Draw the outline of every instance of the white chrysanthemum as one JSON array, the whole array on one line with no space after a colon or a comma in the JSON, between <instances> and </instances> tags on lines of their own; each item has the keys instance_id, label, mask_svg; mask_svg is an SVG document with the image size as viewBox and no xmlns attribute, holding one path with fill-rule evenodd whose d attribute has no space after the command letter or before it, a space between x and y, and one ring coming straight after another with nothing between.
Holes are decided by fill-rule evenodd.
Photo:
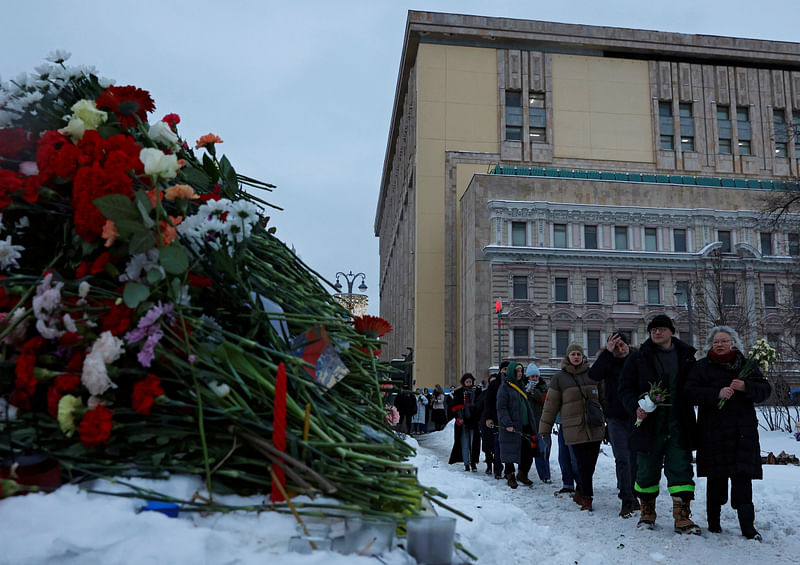
<instances>
[{"instance_id":1,"label":"white chrysanthemum","mask_svg":"<svg viewBox=\"0 0 800 565\"><path fill-rule=\"evenodd\" d=\"M100 395L110 388L117 388L117 385L112 382L108 375L106 365L115 361L124 353L123 340L115 337L108 331L104 331L94 343L84 361L83 370L81 378L82 383L92 395Z\"/></svg>"},{"instance_id":2,"label":"white chrysanthemum","mask_svg":"<svg viewBox=\"0 0 800 565\"><path fill-rule=\"evenodd\" d=\"M13 245L10 234L5 240L0 240L0 269L6 270L10 267L19 267L17 260L21 258L21 251L24 251L24 247L19 245Z\"/></svg>"},{"instance_id":3,"label":"white chrysanthemum","mask_svg":"<svg viewBox=\"0 0 800 565\"><path fill-rule=\"evenodd\" d=\"M44 58L48 61L52 63L59 64L66 62L71 56L70 52L65 50L57 49L51 52Z\"/></svg>"},{"instance_id":4,"label":"white chrysanthemum","mask_svg":"<svg viewBox=\"0 0 800 565\"><path fill-rule=\"evenodd\" d=\"M89 292L91 288L91 285L86 281L82 281L79 285L79 294L80 298L85 299Z\"/></svg>"},{"instance_id":5,"label":"white chrysanthemum","mask_svg":"<svg viewBox=\"0 0 800 565\"><path fill-rule=\"evenodd\" d=\"M158 264L159 256L159 251L156 249L152 249L144 253L136 254L131 257L126 266L125 272L119 276L120 282L133 281L142 282L144 276L152 269L159 269L163 277L165 273L162 266Z\"/></svg>"}]
</instances>

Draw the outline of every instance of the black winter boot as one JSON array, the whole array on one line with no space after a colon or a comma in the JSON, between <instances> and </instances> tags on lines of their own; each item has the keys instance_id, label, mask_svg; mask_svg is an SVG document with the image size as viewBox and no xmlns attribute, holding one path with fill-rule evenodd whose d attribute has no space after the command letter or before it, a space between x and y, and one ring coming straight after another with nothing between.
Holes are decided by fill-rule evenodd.
<instances>
[{"instance_id":1,"label":"black winter boot","mask_svg":"<svg viewBox=\"0 0 800 565\"><path fill-rule=\"evenodd\" d=\"M762 541L762 535L754 528L754 521L755 515L754 506L751 502L747 504L740 504L737 509L738 517L742 535L748 539L753 539L758 541Z\"/></svg>"},{"instance_id":2,"label":"black winter boot","mask_svg":"<svg viewBox=\"0 0 800 565\"><path fill-rule=\"evenodd\" d=\"M721 506L707 501L707 511L708 531L714 533L721 533L722 531L720 523L721 511Z\"/></svg>"}]
</instances>

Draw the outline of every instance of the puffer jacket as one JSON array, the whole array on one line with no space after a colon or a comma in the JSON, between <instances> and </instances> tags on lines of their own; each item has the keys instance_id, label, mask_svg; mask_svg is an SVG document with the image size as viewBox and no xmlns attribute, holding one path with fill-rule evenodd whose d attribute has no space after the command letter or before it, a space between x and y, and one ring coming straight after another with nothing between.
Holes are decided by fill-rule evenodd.
<instances>
[{"instance_id":1,"label":"puffer jacket","mask_svg":"<svg viewBox=\"0 0 800 565\"><path fill-rule=\"evenodd\" d=\"M533 408L527 396L514 388L509 384L509 380L519 387L519 383L515 382L512 376L516 363L512 363L497 392L496 406L497 410L497 423L499 431L500 458L505 463L520 463L521 457L522 436L519 434L523 431L522 412L522 401L525 404L528 416L528 422L534 435L538 433ZM508 432L505 428L514 426L514 432Z\"/></svg>"},{"instance_id":2,"label":"puffer jacket","mask_svg":"<svg viewBox=\"0 0 800 565\"><path fill-rule=\"evenodd\" d=\"M659 382L665 390L669 390L669 383L659 375L656 366L656 345L648 338L637 351L633 351L628 357L623 367L618 390L621 402L630 415L635 416L639 399L650 390L650 383ZM695 363L696 348L674 337L672 341L678 356L678 368L676 398L671 396L669 400L675 410L679 444L685 449L692 450L696 423L694 407L685 394L684 389L689 372ZM657 436L669 433L668 424L664 418L659 417L659 410L666 410L671 407L660 407L641 422L641 426L634 427L631 437L631 451L650 452L656 443Z\"/></svg>"},{"instance_id":3,"label":"puffer jacket","mask_svg":"<svg viewBox=\"0 0 800 565\"><path fill-rule=\"evenodd\" d=\"M765 401L771 393L771 385L757 370L745 380L745 391L735 391L732 397L726 401L722 408L718 408L720 389L730 386L731 381L737 377L741 366L745 361L744 356L737 351L737 362L731 366L709 357L702 359L696 363L689 374L685 390L689 400L698 406L696 457L698 476L713 477L739 476L762 480L762 466L757 417L754 404Z\"/></svg>"},{"instance_id":4,"label":"puffer jacket","mask_svg":"<svg viewBox=\"0 0 800 565\"><path fill-rule=\"evenodd\" d=\"M562 369L551 378L540 422L540 433L545 434L551 433L558 414L561 413L561 432L567 445L602 441L605 434L605 424L598 426L590 426L587 421L584 396L590 402L601 403L601 385L588 377L588 365L584 357L584 363L578 367L575 375L565 370L569 365L569 361L564 359L561 364Z\"/></svg>"}]
</instances>

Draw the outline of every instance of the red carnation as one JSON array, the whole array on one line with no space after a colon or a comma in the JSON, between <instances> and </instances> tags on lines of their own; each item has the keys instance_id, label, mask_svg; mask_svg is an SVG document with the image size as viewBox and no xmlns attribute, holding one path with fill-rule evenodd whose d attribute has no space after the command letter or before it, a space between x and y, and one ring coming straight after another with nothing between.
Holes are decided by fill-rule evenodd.
<instances>
[{"instance_id":1,"label":"red carnation","mask_svg":"<svg viewBox=\"0 0 800 565\"><path fill-rule=\"evenodd\" d=\"M96 258L89 270L90 275L96 275L103 272L106 265L110 262L111 258L110 252L106 251Z\"/></svg>"},{"instance_id":2,"label":"red carnation","mask_svg":"<svg viewBox=\"0 0 800 565\"><path fill-rule=\"evenodd\" d=\"M20 128L9 128L7 129L0 129L0 153L5 158L11 160L24 160L27 153L31 153L34 150L36 143L32 141L30 133Z\"/></svg>"},{"instance_id":3,"label":"red carnation","mask_svg":"<svg viewBox=\"0 0 800 565\"><path fill-rule=\"evenodd\" d=\"M58 418L58 404L65 393L77 390L80 384L81 380L79 376L71 374L63 374L56 377L53 384L49 387L47 400L48 406L48 413L54 418Z\"/></svg>"},{"instance_id":4,"label":"red carnation","mask_svg":"<svg viewBox=\"0 0 800 565\"><path fill-rule=\"evenodd\" d=\"M387 321L377 316L365 315L363 316L357 316L353 318L354 327L357 332L372 338L381 337L392 330L392 325Z\"/></svg>"},{"instance_id":5,"label":"red carnation","mask_svg":"<svg viewBox=\"0 0 800 565\"><path fill-rule=\"evenodd\" d=\"M44 133L39 143L36 157L39 174L44 181L48 181L52 176L64 180L71 180L76 173L79 163L80 151L69 139L56 131L52 130Z\"/></svg>"},{"instance_id":6,"label":"red carnation","mask_svg":"<svg viewBox=\"0 0 800 565\"><path fill-rule=\"evenodd\" d=\"M86 412L80 422L78 431L81 442L86 449L91 449L107 442L113 425L112 414L108 408L101 404L92 410Z\"/></svg>"},{"instance_id":7,"label":"red carnation","mask_svg":"<svg viewBox=\"0 0 800 565\"><path fill-rule=\"evenodd\" d=\"M146 122L146 114L154 110L155 106L153 99L147 91L130 85L128 86L110 86L97 98L96 103L98 108L109 110L115 114L121 126L126 129L132 128L139 122Z\"/></svg>"},{"instance_id":8,"label":"red carnation","mask_svg":"<svg viewBox=\"0 0 800 565\"><path fill-rule=\"evenodd\" d=\"M134 384L132 393L131 404L132 408L137 412L141 414L149 415L155 398L164 394L159 378L155 374L150 374L144 379Z\"/></svg>"},{"instance_id":9,"label":"red carnation","mask_svg":"<svg viewBox=\"0 0 800 565\"><path fill-rule=\"evenodd\" d=\"M83 338L79 333L71 332L65 332L59 339L59 347L71 347L81 342Z\"/></svg>"},{"instance_id":10,"label":"red carnation","mask_svg":"<svg viewBox=\"0 0 800 565\"><path fill-rule=\"evenodd\" d=\"M131 308L127 307L124 303L116 304L112 301L106 301L105 303L109 308L108 312L104 315L101 323L102 331L110 331L115 336L119 336L129 329L134 312Z\"/></svg>"},{"instance_id":11,"label":"red carnation","mask_svg":"<svg viewBox=\"0 0 800 565\"><path fill-rule=\"evenodd\" d=\"M174 132L177 125L181 121L179 115L175 113L169 113L163 117L161 121L167 123Z\"/></svg>"},{"instance_id":12,"label":"red carnation","mask_svg":"<svg viewBox=\"0 0 800 565\"><path fill-rule=\"evenodd\" d=\"M77 373L82 372L83 365L86 354L86 349L78 350L73 349L72 355L70 359L65 368L68 371Z\"/></svg>"},{"instance_id":13,"label":"red carnation","mask_svg":"<svg viewBox=\"0 0 800 565\"><path fill-rule=\"evenodd\" d=\"M208 277L202 275L198 275L190 272L187 276L187 281L190 286L202 288L209 287L213 286L213 281Z\"/></svg>"}]
</instances>

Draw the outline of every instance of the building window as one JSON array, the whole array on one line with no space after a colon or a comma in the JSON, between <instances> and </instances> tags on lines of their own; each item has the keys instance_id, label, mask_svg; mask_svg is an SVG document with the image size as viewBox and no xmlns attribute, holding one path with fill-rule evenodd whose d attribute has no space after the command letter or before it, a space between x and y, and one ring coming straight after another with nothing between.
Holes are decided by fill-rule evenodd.
<instances>
[{"instance_id":1,"label":"building window","mask_svg":"<svg viewBox=\"0 0 800 565\"><path fill-rule=\"evenodd\" d=\"M800 284L792 284L792 305L796 308L800 308Z\"/></svg>"},{"instance_id":2,"label":"building window","mask_svg":"<svg viewBox=\"0 0 800 565\"><path fill-rule=\"evenodd\" d=\"M555 302L568 302L568 278L555 278Z\"/></svg>"},{"instance_id":3,"label":"building window","mask_svg":"<svg viewBox=\"0 0 800 565\"><path fill-rule=\"evenodd\" d=\"M527 226L526 222L512 222L512 246L527 246Z\"/></svg>"},{"instance_id":4,"label":"building window","mask_svg":"<svg viewBox=\"0 0 800 565\"><path fill-rule=\"evenodd\" d=\"M513 298L516 300L528 300L527 276L513 276Z\"/></svg>"},{"instance_id":5,"label":"building window","mask_svg":"<svg viewBox=\"0 0 800 565\"><path fill-rule=\"evenodd\" d=\"M751 155L751 126L749 118L749 108L745 106L738 106L736 110L738 149L739 155Z\"/></svg>"},{"instance_id":6,"label":"building window","mask_svg":"<svg viewBox=\"0 0 800 565\"><path fill-rule=\"evenodd\" d=\"M595 278L586 278L586 303L600 303L599 288L599 279Z\"/></svg>"},{"instance_id":7,"label":"building window","mask_svg":"<svg viewBox=\"0 0 800 565\"><path fill-rule=\"evenodd\" d=\"M628 230L627 226L615 226L614 232L615 234L615 250L628 250Z\"/></svg>"},{"instance_id":8,"label":"building window","mask_svg":"<svg viewBox=\"0 0 800 565\"><path fill-rule=\"evenodd\" d=\"M794 256L800 255L800 234L796 233L788 233L788 247L789 255Z\"/></svg>"},{"instance_id":9,"label":"building window","mask_svg":"<svg viewBox=\"0 0 800 565\"><path fill-rule=\"evenodd\" d=\"M569 344L569 330L565 329L555 329L555 334L556 356L561 357L566 356L566 351Z\"/></svg>"},{"instance_id":10,"label":"building window","mask_svg":"<svg viewBox=\"0 0 800 565\"><path fill-rule=\"evenodd\" d=\"M631 303L631 296L630 279L617 279L617 303Z\"/></svg>"},{"instance_id":11,"label":"building window","mask_svg":"<svg viewBox=\"0 0 800 565\"><path fill-rule=\"evenodd\" d=\"M529 139L531 143L546 143L546 124L545 95L542 93L529 93Z\"/></svg>"},{"instance_id":12,"label":"building window","mask_svg":"<svg viewBox=\"0 0 800 565\"><path fill-rule=\"evenodd\" d=\"M720 154L731 154L731 146L732 133L730 115L730 107L726 105L718 105L717 108L718 144Z\"/></svg>"},{"instance_id":13,"label":"building window","mask_svg":"<svg viewBox=\"0 0 800 565\"><path fill-rule=\"evenodd\" d=\"M735 282L731 281L727 281L722 283L722 306L731 306L736 305L736 286Z\"/></svg>"},{"instance_id":14,"label":"building window","mask_svg":"<svg viewBox=\"0 0 800 565\"><path fill-rule=\"evenodd\" d=\"M528 346L529 342L528 337L529 332L527 328L515 328L512 330L513 342L513 357L527 357L529 350Z\"/></svg>"},{"instance_id":15,"label":"building window","mask_svg":"<svg viewBox=\"0 0 800 565\"><path fill-rule=\"evenodd\" d=\"M780 354L780 335L777 333L767 333L765 337L768 344L775 349L776 353Z\"/></svg>"},{"instance_id":16,"label":"building window","mask_svg":"<svg viewBox=\"0 0 800 565\"><path fill-rule=\"evenodd\" d=\"M521 141L522 137L523 111L522 113L522 94L518 91L505 91L505 98L506 105L505 116L506 120L505 131L505 139L509 141Z\"/></svg>"},{"instance_id":17,"label":"building window","mask_svg":"<svg viewBox=\"0 0 800 565\"><path fill-rule=\"evenodd\" d=\"M659 119L660 147L661 149L670 151L674 150L674 126L672 108L672 103L669 101L661 101L658 106Z\"/></svg>"},{"instance_id":18,"label":"building window","mask_svg":"<svg viewBox=\"0 0 800 565\"><path fill-rule=\"evenodd\" d=\"M788 158L788 138L785 109L773 109L773 121L775 150L775 156L781 158Z\"/></svg>"},{"instance_id":19,"label":"building window","mask_svg":"<svg viewBox=\"0 0 800 565\"><path fill-rule=\"evenodd\" d=\"M597 229L597 225L584 225L584 245L586 249L598 249Z\"/></svg>"},{"instance_id":20,"label":"building window","mask_svg":"<svg viewBox=\"0 0 800 565\"><path fill-rule=\"evenodd\" d=\"M761 255L773 255L772 234L771 232L760 232L760 237Z\"/></svg>"},{"instance_id":21,"label":"building window","mask_svg":"<svg viewBox=\"0 0 800 565\"><path fill-rule=\"evenodd\" d=\"M675 252L687 252L687 244L686 229L673 229L673 246Z\"/></svg>"},{"instance_id":22,"label":"building window","mask_svg":"<svg viewBox=\"0 0 800 565\"><path fill-rule=\"evenodd\" d=\"M727 230L718 230L717 235L718 241L722 242L721 253L731 253L732 251L731 232Z\"/></svg>"},{"instance_id":23,"label":"building window","mask_svg":"<svg viewBox=\"0 0 800 565\"><path fill-rule=\"evenodd\" d=\"M647 280L647 299L649 305L655 305L660 304L660 280Z\"/></svg>"},{"instance_id":24,"label":"building window","mask_svg":"<svg viewBox=\"0 0 800 565\"><path fill-rule=\"evenodd\" d=\"M587 338L587 345L586 352L587 356L596 356L601 349L601 334L600 330L587 330L586 334Z\"/></svg>"},{"instance_id":25,"label":"building window","mask_svg":"<svg viewBox=\"0 0 800 565\"><path fill-rule=\"evenodd\" d=\"M794 109L792 116L792 126L790 134L793 138L794 142L794 158L800 158L800 139L798 139L798 135L800 135L800 111Z\"/></svg>"},{"instance_id":26,"label":"building window","mask_svg":"<svg viewBox=\"0 0 800 565\"><path fill-rule=\"evenodd\" d=\"M645 228L644 232L645 248L646 251L657 251L657 228Z\"/></svg>"},{"instance_id":27,"label":"building window","mask_svg":"<svg viewBox=\"0 0 800 565\"><path fill-rule=\"evenodd\" d=\"M764 295L764 307L776 307L776 289L775 284L771 283L766 283L763 285Z\"/></svg>"},{"instance_id":28,"label":"building window","mask_svg":"<svg viewBox=\"0 0 800 565\"><path fill-rule=\"evenodd\" d=\"M688 298L689 292L689 281L675 281L675 290L674 294L676 299L676 305L685 306L687 305Z\"/></svg>"},{"instance_id":29,"label":"building window","mask_svg":"<svg viewBox=\"0 0 800 565\"><path fill-rule=\"evenodd\" d=\"M679 106L680 131L681 143L681 151L686 152L691 152L695 151L694 142L694 130L693 109L691 103L680 103Z\"/></svg>"},{"instance_id":30,"label":"building window","mask_svg":"<svg viewBox=\"0 0 800 565\"><path fill-rule=\"evenodd\" d=\"M567 228L566 224L553 224L553 247L563 248L567 248Z\"/></svg>"}]
</instances>

